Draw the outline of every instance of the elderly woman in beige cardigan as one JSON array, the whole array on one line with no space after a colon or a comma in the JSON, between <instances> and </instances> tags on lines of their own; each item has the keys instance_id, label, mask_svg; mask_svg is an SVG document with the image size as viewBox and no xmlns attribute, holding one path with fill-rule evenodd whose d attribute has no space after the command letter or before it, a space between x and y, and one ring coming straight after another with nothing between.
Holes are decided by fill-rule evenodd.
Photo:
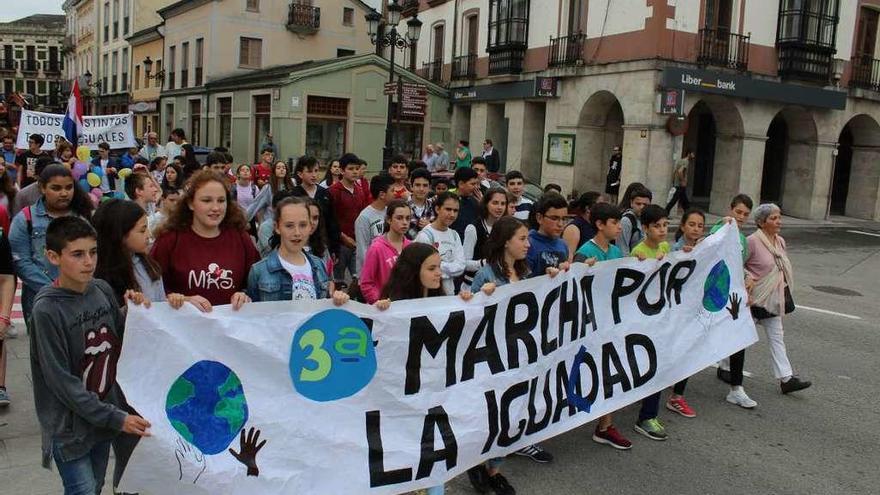
<instances>
[{"instance_id":1,"label":"elderly woman in beige cardigan","mask_svg":"<svg viewBox=\"0 0 880 495\"><path fill-rule=\"evenodd\" d=\"M795 376L789 361L783 335L783 316L795 310L790 290L793 280L792 266L787 255L785 240L779 235L782 225L781 210L776 204L761 204L753 211L758 230L747 238L749 251L749 256L745 263L746 275L753 284L750 294L751 300L751 311L757 325L763 328L769 341L773 371L776 378L780 380L782 393L786 394L808 388L812 383Z\"/></svg>"}]
</instances>

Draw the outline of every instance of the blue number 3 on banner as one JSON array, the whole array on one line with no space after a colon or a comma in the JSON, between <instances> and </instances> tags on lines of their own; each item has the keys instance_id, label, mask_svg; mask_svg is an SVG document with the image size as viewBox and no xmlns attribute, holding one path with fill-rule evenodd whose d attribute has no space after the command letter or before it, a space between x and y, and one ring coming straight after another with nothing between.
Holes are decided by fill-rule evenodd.
<instances>
[{"instance_id":1,"label":"blue number 3 on banner","mask_svg":"<svg viewBox=\"0 0 880 495\"><path fill-rule=\"evenodd\" d=\"M352 396L369 384L376 371L377 365L374 347L369 330L363 320L349 312L337 309L329 309L321 312L311 317L298 328L293 337L289 362L290 374L295 390L302 395L312 400L322 402L332 401Z\"/></svg>"}]
</instances>

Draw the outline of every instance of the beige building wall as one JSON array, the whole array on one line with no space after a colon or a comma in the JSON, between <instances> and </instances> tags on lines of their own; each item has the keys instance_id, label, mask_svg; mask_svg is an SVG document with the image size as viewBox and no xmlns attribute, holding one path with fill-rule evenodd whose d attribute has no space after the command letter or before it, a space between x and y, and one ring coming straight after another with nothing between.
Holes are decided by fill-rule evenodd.
<instances>
[{"instance_id":1,"label":"beige building wall","mask_svg":"<svg viewBox=\"0 0 880 495\"><path fill-rule=\"evenodd\" d=\"M96 44L96 21L95 0L69 0L62 6L67 18L67 40L73 45L71 50L65 54L65 69L66 79L70 80L81 76L87 72L94 73L96 69L94 64Z\"/></svg>"},{"instance_id":2,"label":"beige building wall","mask_svg":"<svg viewBox=\"0 0 880 495\"><path fill-rule=\"evenodd\" d=\"M174 88L179 88L181 47L184 42L190 42L189 72L191 81L195 62L193 54L196 39L203 38L205 47L204 60L205 82L215 78L224 77L254 69L336 57L338 50L352 50L359 55L372 50L364 17L366 11L360 2L348 0L336 1L315 1L315 6L320 8L320 27L312 34L294 33L287 29L289 2L261 0L258 11L246 11L246 2L237 0L201 1L195 0L190 10L175 15L165 14L165 43L166 61L170 47L176 47L177 55ZM261 40L260 67L243 67L240 59L241 37ZM343 23L344 9L352 9L350 26Z\"/></svg>"},{"instance_id":3,"label":"beige building wall","mask_svg":"<svg viewBox=\"0 0 880 495\"><path fill-rule=\"evenodd\" d=\"M153 62L151 77L163 67L163 39L159 37L154 40L131 45L132 53L131 90L130 96L131 102L130 109L135 113L135 135L140 137L149 131L160 132L159 110L160 84L155 78L148 79L143 62L148 56Z\"/></svg>"},{"instance_id":4,"label":"beige building wall","mask_svg":"<svg viewBox=\"0 0 880 495\"><path fill-rule=\"evenodd\" d=\"M133 12L140 8L134 0L96 0L97 21L98 57L96 64L99 68L97 72L100 76L101 88L98 103L98 112L102 114L124 112L127 108L131 60L131 49L126 38L133 33Z\"/></svg>"}]
</instances>

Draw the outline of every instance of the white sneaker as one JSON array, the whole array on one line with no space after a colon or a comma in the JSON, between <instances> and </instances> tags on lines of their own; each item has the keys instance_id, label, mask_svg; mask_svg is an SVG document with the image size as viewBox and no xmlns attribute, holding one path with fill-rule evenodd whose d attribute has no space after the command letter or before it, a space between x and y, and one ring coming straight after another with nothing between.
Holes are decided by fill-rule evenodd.
<instances>
[{"instance_id":1,"label":"white sneaker","mask_svg":"<svg viewBox=\"0 0 880 495\"><path fill-rule=\"evenodd\" d=\"M19 332L15 325L14 324L10 324L7 329L7 333L6 338L10 339L14 339L18 337L19 336Z\"/></svg>"},{"instance_id":2,"label":"white sneaker","mask_svg":"<svg viewBox=\"0 0 880 495\"><path fill-rule=\"evenodd\" d=\"M755 408L757 406L757 402L753 400L747 395L742 387L738 387L731 390L726 397L726 401L744 408L749 409Z\"/></svg>"}]
</instances>

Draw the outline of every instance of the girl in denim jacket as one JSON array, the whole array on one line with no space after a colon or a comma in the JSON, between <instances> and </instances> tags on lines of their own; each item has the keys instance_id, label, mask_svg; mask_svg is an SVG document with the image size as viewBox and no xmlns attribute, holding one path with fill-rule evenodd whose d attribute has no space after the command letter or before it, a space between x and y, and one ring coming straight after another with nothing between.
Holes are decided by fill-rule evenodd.
<instances>
[{"instance_id":1,"label":"girl in denim jacket","mask_svg":"<svg viewBox=\"0 0 880 495\"><path fill-rule=\"evenodd\" d=\"M304 248L308 245L312 227L307 198L289 197L278 202L274 214L274 230L279 239L278 247L252 267L248 279L248 293L253 301L274 301L320 299L330 297L331 283L323 262L320 258L306 252ZM348 301L349 295L340 291L333 291L332 296L335 305L341 305Z\"/></svg>"}]
</instances>

